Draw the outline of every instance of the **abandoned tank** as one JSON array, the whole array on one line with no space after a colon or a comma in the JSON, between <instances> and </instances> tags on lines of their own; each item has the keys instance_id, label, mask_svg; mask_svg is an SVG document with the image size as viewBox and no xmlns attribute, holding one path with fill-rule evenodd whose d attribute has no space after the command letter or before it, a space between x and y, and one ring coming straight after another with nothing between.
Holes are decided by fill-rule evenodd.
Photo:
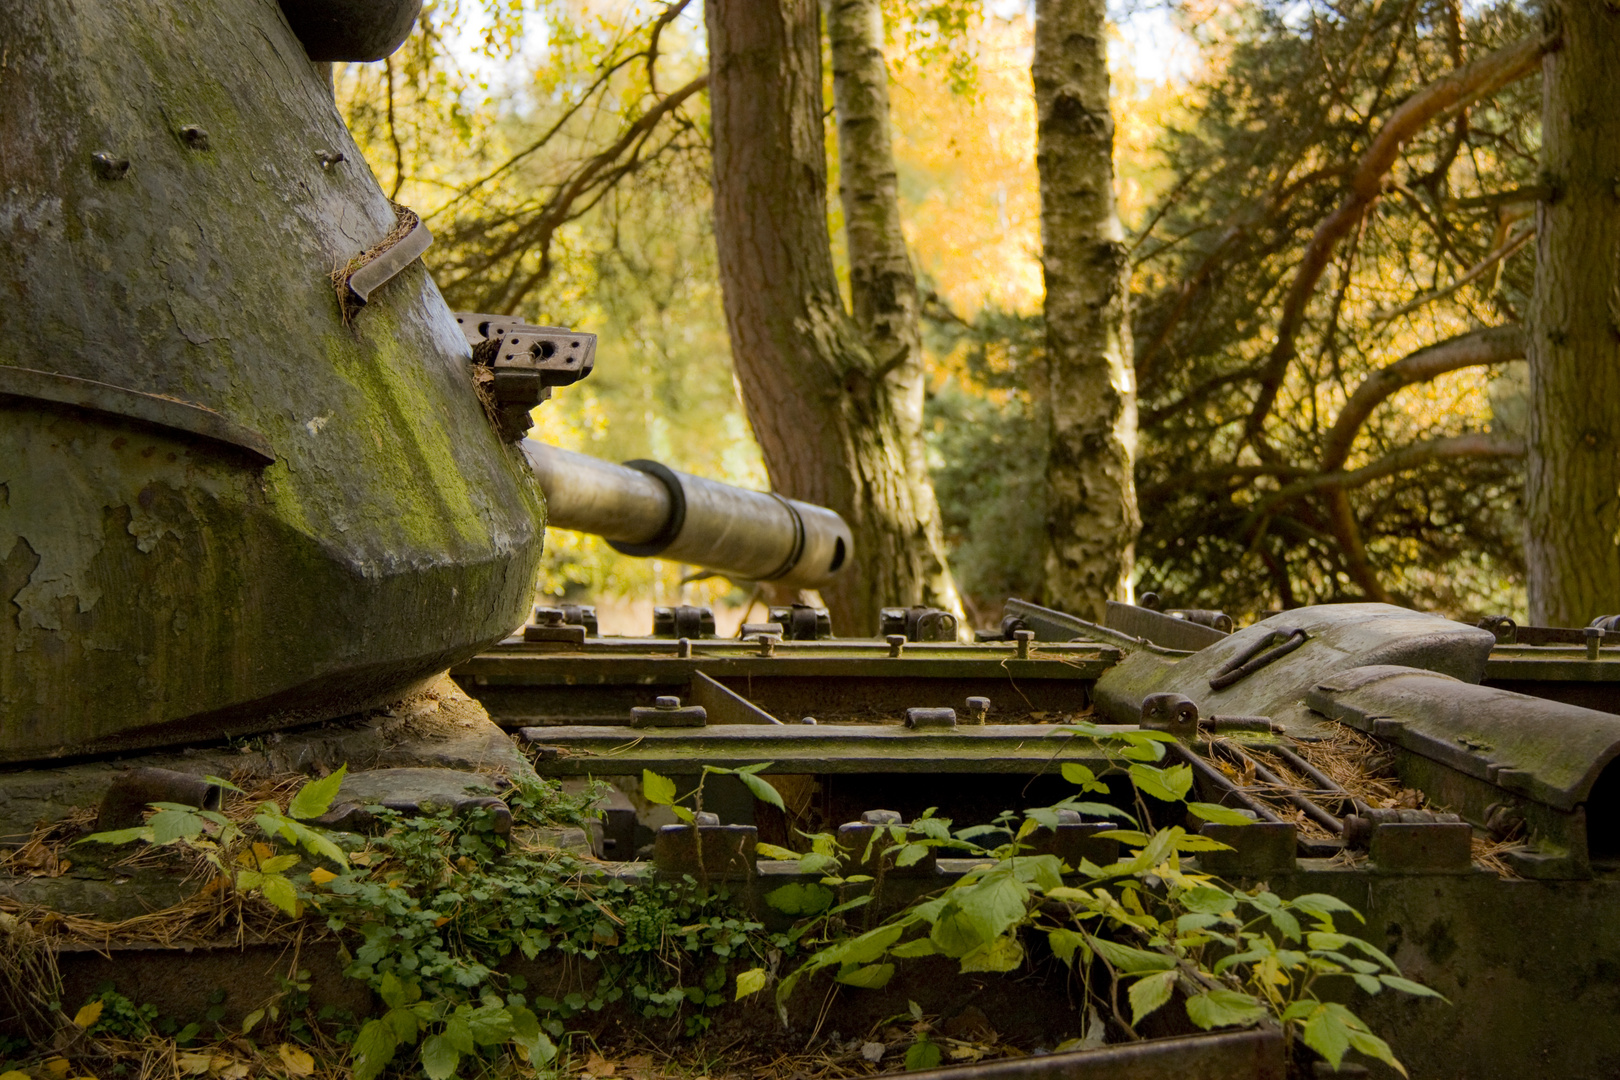
<instances>
[{"instance_id":1,"label":"abandoned tank","mask_svg":"<svg viewBox=\"0 0 1620 1080\"><path fill-rule=\"evenodd\" d=\"M1116 763L1075 722L1164 735L1204 801L1238 812L1249 824L1182 823L1223 845L1195 863L1231 881L1340 898L1366 915L1365 936L1451 1002L1380 997L1356 1004L1419 1076L1620 1075L1620 764L1620 634L1606 629L1469 625L1383 605L1348 604L1284 611L1242 628L1220 613L1113 604L1103 625L1012 599L1000 625L966 637L949 611L887 608L880 638L839 638L824 609L786 604L722 640L709 610L670 604L636 637L602 637L590 605L530 606L545 524L591 531L632 555L661 555L745 577L813 588L848 561L850 532L831 511L686 476L653 462L604 463L523 439L531 409L595 363L591 334L448 309L419 259L431 235L380 190L335 111L323 62L384 56L408 29L417 4L170 0L145 4L28 0L0 7L0 244L0 597L0 830L11 849L0 882L6 916L118 926L191 895L186 881L78 854L58 859L42 840L139 822L147 802L218 803L217 775L271 779L349 770L329 824L339 832L379 806L401 813L435 805L507 815L513 780L607 781L595 825L569 841L613 881L720 879L765 919L768 894L819 877L756 847L833 830L853 843L938 810L961 824L993 829L1003 811L1061 800L1060 761L1108 772ZM275 991L285 940L76 938L58 930L63 1001L82 1000L103 983L176 1015L250 1016ZM1280 1077L1281 1042L1259 1029L984 1063L970 1075ZM837 1004L845 1025L918 1007L959 1016L975 1001L1051 1046L1076 1011L1048 982L978 973ZM706 771L764 765L784 807L761 804L739 776L711 776L701 818L687 828L643 787L649 772L692 786ZM1070 868L1118 853L1108 823L1072 813L1039 841ZM303 942L311 998L365 1010L336 941ZM924 896L975 871L975 860L932 855L890 871L891 899Z\"/></svg>"}]
</instances>

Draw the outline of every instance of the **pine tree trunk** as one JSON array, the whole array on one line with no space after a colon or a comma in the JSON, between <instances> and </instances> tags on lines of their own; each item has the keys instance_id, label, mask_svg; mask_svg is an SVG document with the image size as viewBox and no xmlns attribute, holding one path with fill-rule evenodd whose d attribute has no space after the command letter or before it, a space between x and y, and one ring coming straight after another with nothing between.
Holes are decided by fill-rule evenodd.
<instances>
[{"instance_id":1,"label":"pine tree trunk","mask_svg":"<svg viewBox=\"0 0 1620 1080\"><path fill-rule=\"evenodd\" d=\"M706 14L709 42L715 173L715 225L725 309L743 401L777 492L834 508L846 517L856 543L851 566L833 586L823 589L840 634L875 633L878 609L886 604L921 602L942 561L929 547L929 515L918 503L906 441L905 406L865 345L839 294L832 261L826 213L827 180L823 120L820 9L815 0L707 0Z\"/></svg>"},{"instance_id":2,"label":"pine tree trunk","mask_svg":"<svg viewBox=\"0 0 1620 1080\"><path fill-rule=\"evenodd\" d=\"M923 602L961 613L960 602L943 556L944 546L937 500L929 475L922 427L926 376L922 343L919 293L901 222L891 131L888 73L883 49L884 33L881 0L827 0L825 7L832 65L840 174L840 197L844 213L854 320L882 375L894 407L912 488L912 500L925 530Z\"/></svg>"},{"instance_id":3,"label":"pine tree trunk","mask_svg":"<svg viewBox=\"0 0 1620 1080\"><path fill-rule=\"evenodd\" d=\"M1579 626L1597 616L1620 612L1620 98L1613 83L1620 58L1620 9L1596 0L1549 0L1546 11L1553 30L1562 32L1563 45L1543 58L1543 170L1555 193L1538 207L1536 285L1527 318L1531 389L1527 483L1527 563L1531 622L1546 625Z\"/></svg>"},{"instance_id":4,"label":"pine tree trunk","mask_svg":"<svg viewBox=\"0 0 1620 1080\"><path fill-rule=\"evenodd\" d=\"M1033 71L1038 119L1037 161L1041 191L1048 381L1046 407L1049 421L1047 602L1077 615L1101 619L1107 600L1129 598L1134 541L1140 527L1133 477L1136 436L1136 406L1126 307L1128 263L1114 197L1112 159L1113 124L1110 110L1103 0L1037 0Z\"/></svg>"}]
</instances>

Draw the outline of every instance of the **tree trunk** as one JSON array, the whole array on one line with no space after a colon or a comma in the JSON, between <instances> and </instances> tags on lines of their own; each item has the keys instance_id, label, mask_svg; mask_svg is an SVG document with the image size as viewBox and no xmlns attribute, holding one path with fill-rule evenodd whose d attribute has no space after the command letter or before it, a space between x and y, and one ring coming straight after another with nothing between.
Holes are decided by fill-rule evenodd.
<instances>
[{"instance_id":1,"label":"tree trunk","mask_svg":"<svg viewBox=\"0 0 1620 1080\"><path fill-rule=\"evenodd\" d=\"M1583 625L1596 616L1620 612L1620 204L1620 98L1614 94L1614 66L1620 55L1620 10L1595 0L1550 0L1546 12L1554 33L1562 32L1562 46L1543 60L1543 169L1555 193L1538 207L1536 280L1527 320L1531 386L1527 483L1527 565L1531 622L1547 625Z\"/></svg>"},{"instance_id":2,"label":"tree trunk","mask_svg":"<svg viewBox=\"0 0 1620 1080\"><path fill-rule=\"evenodd\" d=\"M914 505L925 530L923 602L961 613L960 602L944 559L944 545L937 500L928 471L923 426L926 375L922 343L919 293L901 222L891 132L888 74L883 48L884 34L881 0L825 0L832 66L840 174L840 197L844 213L854 320L893 400Z\"/></svg>"},{"instance_id":3,"label":"tree trunk","mask_svg":"<svg viewBox=\"0 0 1620 1080\"><path fill-rule=\"evenodd\" d=\"M822 591L843 634L876 632L878 609L885 604L922 602L943 561L929 548L929 514L918 504L901 400L843 305L834 273L827 222L819 6L815 0L707 0L706 9L710 59L715 182L715 227L724 300L736 372L747 412L776 491L835 509L846 517L855 539L852 564L835 585Z\"/></svg>"},{"instance_id":4,"label":"tree trunk","mask_svg":"<svg viewBox=\"0 0 1620 1080\"><path fill-rule=\"evenodd\" d=\"M1129 598L1135 536L1140 528L1133 473L1136 439L1136 405L1126 309L1128 260L1115 204L1112 162L1113 123L1110 110L1103 0L1037 0L1033 71L1038 119L1037 162L1041 189L1050 444L1047 472L1049 541L1046 594L1050 604L1088 618L1102 618L1107 600Z\"/></svg>"}]
</instances>

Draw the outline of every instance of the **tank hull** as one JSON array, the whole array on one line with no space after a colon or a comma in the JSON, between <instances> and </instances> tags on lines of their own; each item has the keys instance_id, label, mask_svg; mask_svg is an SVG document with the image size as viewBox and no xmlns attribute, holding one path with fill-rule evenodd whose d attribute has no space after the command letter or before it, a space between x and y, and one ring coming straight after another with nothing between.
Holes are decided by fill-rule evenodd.
<instances>
[{"instance_id":1,"label":"tank hull","mask_svg":"<svg viewBox=\"0 0 1620 1080\"><path fill-rule=\"evenodd\" d=\"M346 325L329 275L388 236L396 215L339 118L326 85L272 0L151 0L19 0L0 6L9 59L0 74L0 406L0 763L259 732L354 711L393 697L511 631L530 600L541 550L544 500L520 454L502 443L484 416L467 373L468 349L452 315L420 262L407 267Z\"/></svg>"}]
</instances>

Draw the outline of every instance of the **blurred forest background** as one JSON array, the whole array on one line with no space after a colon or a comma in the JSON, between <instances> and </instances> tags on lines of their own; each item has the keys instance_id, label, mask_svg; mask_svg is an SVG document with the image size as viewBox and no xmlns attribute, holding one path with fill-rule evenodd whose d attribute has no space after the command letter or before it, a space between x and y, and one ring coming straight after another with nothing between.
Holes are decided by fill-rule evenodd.
<instances>
[{"instance_id":1,"label":"blurred forest background","mask_svg":"<svg viewBox=\"0 0 1620 1080\"><path fill-rule=\"evenodd\" d=\"M1153 589L1177 606L1221 608L1237 616L1306 603L1377 596L1458 617L1523 610L1522 467L1526 382L1515 325L1531 291L1541 80L1521 77L1471 107L1450 109L1401 146L1378 203L1336 247L1294 320L1292 361L1279 384L1267 383L1291 286L1318 226L1341 202L1358 157L1401 102L1451 69L1532 32L1532 17L1519 5L1416 0L1185 0L1169 7L1121 9L1114 16L1133 31L1156 26L1158 47L1112 50L1116 186L1132 264L1131 312L1140 405L1138 591ZM765 471L734 386L712 231L703 7L631 0L430 0L409 44L385 63L338 68L337 98L384 189L422 214L437 239L427 259L453 308L519 314L600 334L596 373L537 411L537 438L615 461L643 457L732 483L767 488ZM925 301L930 458L957 584L974 625L993 625L1007 596L1041 597L1045 537L1041 249L1030 13L1021 3L885 2L896 158L907 237ZM620 595L710 603L747 597L721 578L682 583L690 568L622 557L591 537L553 532L542 588L574 598ZM829 216L836 250L842 239L828 68ZM1239 452L1252 425L1267 453Z\"/></svg>"}]
</instances>

